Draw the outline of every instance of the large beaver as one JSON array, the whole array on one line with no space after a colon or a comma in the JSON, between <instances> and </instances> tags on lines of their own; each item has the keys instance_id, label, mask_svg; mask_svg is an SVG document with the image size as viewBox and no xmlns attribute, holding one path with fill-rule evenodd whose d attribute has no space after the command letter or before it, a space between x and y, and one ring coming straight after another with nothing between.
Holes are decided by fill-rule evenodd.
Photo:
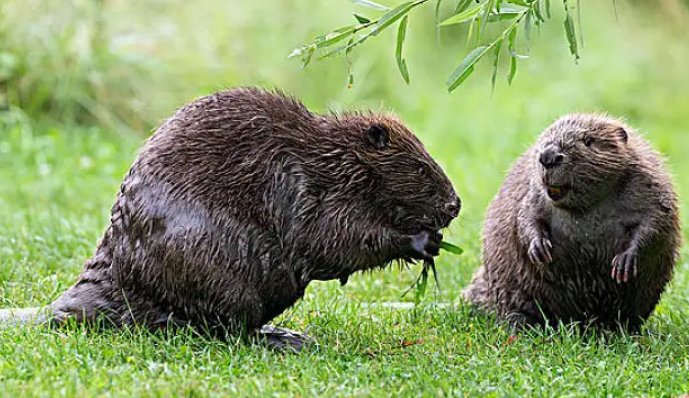
<instances>
[{"instance_id":1,"label":"large beaver","mask_svg":"<svg viewBox=\"0 0 689 398\"><path fill-rule=\"evenodd\" d=\"M143 324L152 328L171 324L188 324L207 331L254 332L300 299L310 281L340 279L344 284L350 274L400 261L431 260L438 252L442 230L459 214L460 202L447 176L411 131L393 117L371 114L315 115L294 98L253 88L238 88L209 95L187 104L161 126L146 143L124 179L111 212L111 221L93 257L87 261L76 283L48 307L48 316L57 324L70 318L88 322L103 317L114 325ZM300 344L301 338L275 329L276 342ZM27 314L20 311L13 319L25 320Z\"/></svg>"},{"instance_id":2,"label":"large beaver","mask_svg":"<svg viewBox=\"0 0 689 398\"><path fill-rule=\"evenodd\" d=\"M605 329L624 326L636 331L652 312L671 277L681 239L676 198L671 181L659 155L629 127L609 117L587 114L564 116L543 132L537 141L512 167L501 189L488 208L483 237L483 262L463 296L478 306L496 311L498 317L506 319L513 325L536 325L548 322L577 322L585 326L597 325Z\"/></svg>"}]
</instances>

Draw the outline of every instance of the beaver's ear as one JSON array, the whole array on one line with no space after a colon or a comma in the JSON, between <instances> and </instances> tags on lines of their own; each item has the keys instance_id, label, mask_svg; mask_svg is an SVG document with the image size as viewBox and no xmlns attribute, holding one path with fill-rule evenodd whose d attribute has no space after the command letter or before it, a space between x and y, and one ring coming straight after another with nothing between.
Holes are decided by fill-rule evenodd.
<instances>
[{"instance_id":1,"label":"beaver's ear","mask_svg":"<svg viewBox=\"0 0 689 398\"><path fill-rule=\"evenodd\" d=\"M625 144L627 143L628 139L628 134L624 128L622 127L618 127L615 131L615 135L617 136L619 140Z\"/></svg>"},{"instance_id":2,"label":"beaver's ear","mask_svg":"<svg viewBox=\"0 0 689 398\"><path fill-rule=\"evenodd\" d=\"M369 143L377 149L383 149L388 147L389 143L389 132L386 126L376 123L370 125L366 132L366 137Z\"/></svg>"}]
</instances>

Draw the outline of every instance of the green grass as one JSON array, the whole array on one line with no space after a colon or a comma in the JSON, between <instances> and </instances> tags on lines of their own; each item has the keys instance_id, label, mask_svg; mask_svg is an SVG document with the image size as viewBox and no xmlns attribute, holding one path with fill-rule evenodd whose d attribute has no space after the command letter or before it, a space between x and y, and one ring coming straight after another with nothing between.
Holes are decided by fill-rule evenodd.
<instances>
[{"instance_id":1,"label":"green grass","mask_svg":"<svg viewBox=\"0 0 689 398\"><path fill-rule=\"evenodd\" d=\"M451 96L443 91L446 77L463 56L461 29L445 30L440 49L433 43L432 6L411 15L407 55L412 84L405 86L395 69L392 34L381 35L355 54L356 85L347 90L344 60L336 59L300 70L298 62L284 58L292 49L318 33L349 22L348 12L363 10L346 2L218 2L206 0L169 7L149 0L146 7L108 2L108 32L121 38L120 56L148 56L153 74L132 74L126 79L105 73L99 81L111 88L102 103L138 131L115 134L106 117L98 127L69 127L78 108L44 108L49 119L40 119L41 106L25 110L39 122L12 122L5 112L0 129L0 308L48 304L73 282L104 230L116 191L147 131L136 126L156 123L184 102L221 87L245 84L281 87L299 96L314 110L362 108L393 110L415 130L451 178L463 201L463 210L445 237L466 250L460 257L444 253L437 262L443 296L431 286L419 310L384 307L383 303L397 301L421 270L391 270L354 276L344 288L336 282L314 282L298 305L275 321L286 327L308 331L321 346L298 355L279 355L256 346L202 339L186 333L152 335L141 331L90 333L78 328L61 331L0 329L0 391L5 396L317 396L646 397L677 397L689 392L689 269L686 249L670 288L641 336L579 337L566 331L526 334L513 341L506 329L460 305L449 309L434 304L454 301L480 262L480 236L483 214L511 162L557 117L569 111L606 111L625 118L667 155L680 194L683 226L688 222L689 162L689 87L687 33L679 26L647 12L637 13L625 2L618 1L619 22L615 22L611 3L583 4L584 48L579 66L569 57L559 12L534 39L531 59L521 63L514 85L507 87L504 70L491 100L489 61L481 64L476 74ZM47 75L52 64L33 59L33 68L26 71L33 81L61 92L52 104L91 96L79 83L84 75L75 72L65 85L54 85L57 74ZM11 22L19 29L33 11L12 0ZM14 51L41 52L26 35L27 44L14 44ZM117 104L136 105L130 120ZM140 36L128 48L125 33ZM59 47L50 54L66 55Z\"/></svg>"}]
</instances>

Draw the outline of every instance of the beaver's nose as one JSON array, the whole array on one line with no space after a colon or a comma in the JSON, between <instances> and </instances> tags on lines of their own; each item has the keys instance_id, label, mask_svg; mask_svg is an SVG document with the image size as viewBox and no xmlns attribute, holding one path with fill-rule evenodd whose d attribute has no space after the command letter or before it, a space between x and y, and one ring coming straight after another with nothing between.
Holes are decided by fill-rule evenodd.
<instances>
[{"instance_id":1,"label":"beaver's nose","mask_svg":"<svg viewBox=\"0 0 689 398\"><path fill-rule=\"evenodd\" d=\"M445 204L445 209L453 218L457 216L459 212L461 207L461 203L458 197L453 200Z\"/></svg>"},{"instance_id":2,"label":"beaver's nose","mask_svg":"<svg viewBox=\"0 0 689 398\"><path fill-rule=\"evenodd\" d=\"M541 152L539 159L540 163L547 169L554 168L561 165L564 160L564 155L556 150L554 147L549 147Z\"/></svg>"}]
</instances>

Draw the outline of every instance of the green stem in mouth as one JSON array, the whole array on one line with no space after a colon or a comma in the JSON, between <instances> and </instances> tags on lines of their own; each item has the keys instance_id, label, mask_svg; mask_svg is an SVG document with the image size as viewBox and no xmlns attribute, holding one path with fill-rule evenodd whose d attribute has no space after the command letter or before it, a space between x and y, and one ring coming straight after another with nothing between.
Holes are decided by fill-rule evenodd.
<instances>
[{"instance_id":1,"label":"green stem in mouth","mask_svg":"<svg viewBox=\"0 0 689 398\"><path fill-rule=\"evenodd\" d=\"M442 292L439 282L436 268L434 260L424 261L423 270L416 280L401 296L402 299L413 287L416 287L415 295L414 299L415 305L418 305L421 299L425 295L428 277L428 270L430 269L433 273L436 286L438 291ZM441 241L439 247L444 250L452 253L456 255L459 255L463 253L463 249L453 244L447 242Z\"/></svg>"},{"instance_id":2,"label":"green stem in mouth","mask_svg":"<svg viewBox=\"0 0 689 398\"><path fill-rule=\"evenodd\" d=\"M443 241L441 241L439 247L444 250L452 253L456 255L460 255L463 253L463 249L455 245L448 242Z\"/></svg>"}]
</instances>

